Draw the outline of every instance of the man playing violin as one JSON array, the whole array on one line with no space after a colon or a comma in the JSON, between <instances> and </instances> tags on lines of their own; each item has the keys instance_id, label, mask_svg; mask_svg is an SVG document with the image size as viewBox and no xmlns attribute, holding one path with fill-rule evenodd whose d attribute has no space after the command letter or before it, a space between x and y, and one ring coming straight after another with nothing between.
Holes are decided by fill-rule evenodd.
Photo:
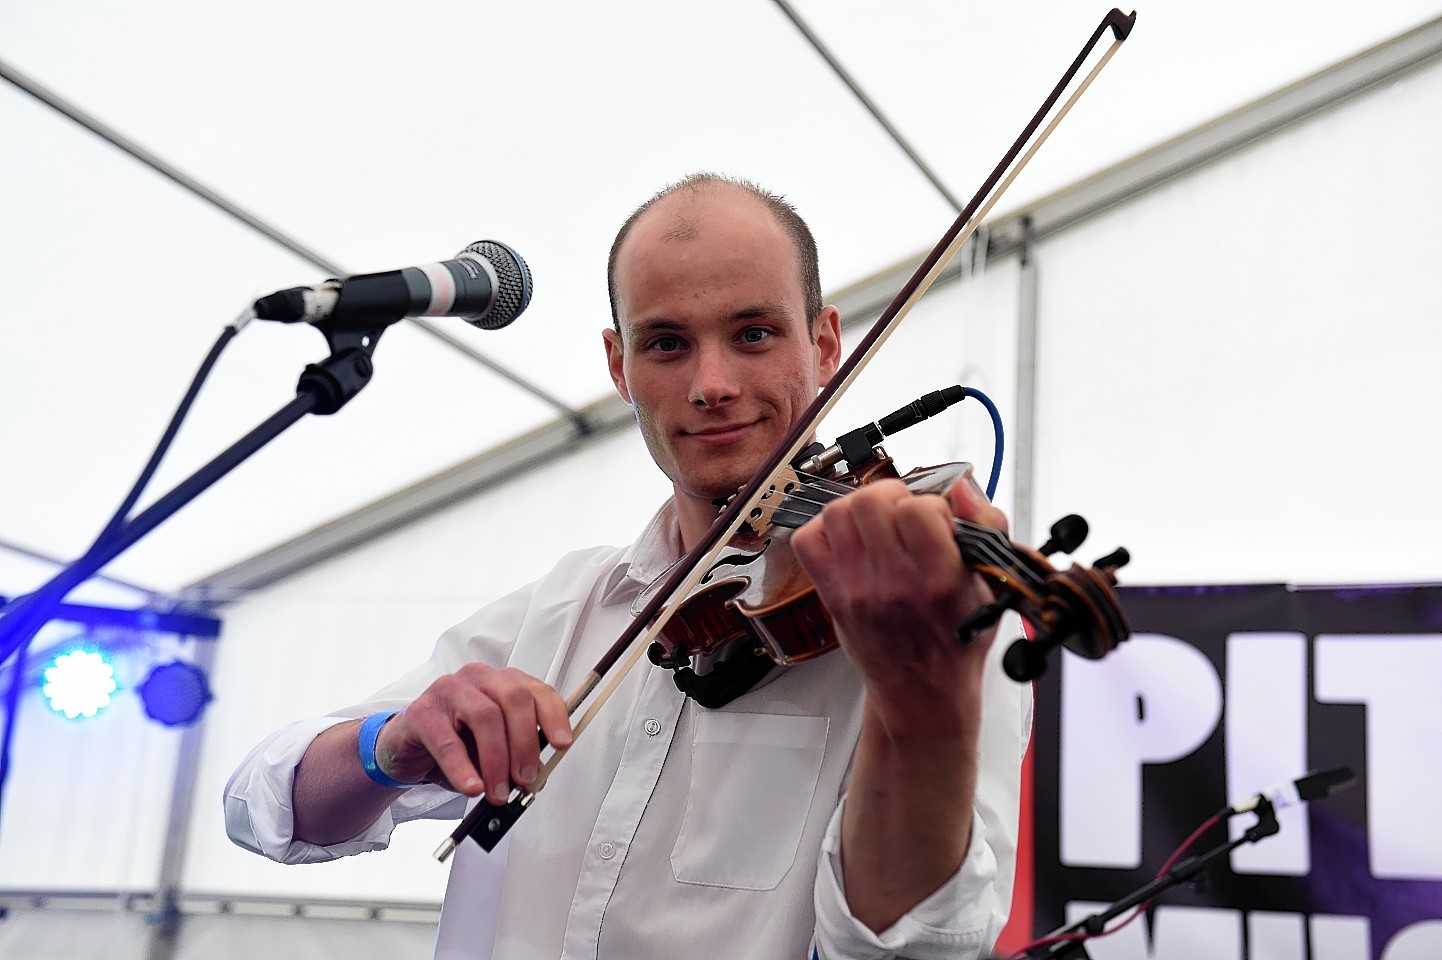
<instances>
[{"instance_id":1,"label":"man playing violin","mask_svg":"<svg viewBox=\"0 0 1442 960\"><path fill-rule=\"evenodd\" d=\"M719 944L724 957L987 957L1008 911L1016 842L1019 770L1031 724L1029 690L1002 677L989 629L960 644L954 630L992 596L965 568L953 538L953 516L1005 531L1006 519L966 477L942 496L914 494L897 480L873 483L832 504L792 535L791 546L831 615L844 653L773 671L724 706L708 709L686 698L660 669L634 669L499 849L490 855L468 842L458 850L442 914L437 957L668 957L689 946ZM663 191L637 211L617 235L608 268L614 326L603 333L609 371L675 493L633 545L571 553L549 575L481 611L442 637L430 661L357 707L281 730L250 755L227 787L226 820L235 842L285 863L321 860L382 847L401 819L459 816L469 796L504 804L512 785L531 786L539 773L538 725L553 746L570 747L572 736L563 697L622 630L639 591L705 535L721 500L746 484L841 363L838 310L822 304L814 240L791 206L749 184L699 174Z\"/></svg>"}]
</instances>

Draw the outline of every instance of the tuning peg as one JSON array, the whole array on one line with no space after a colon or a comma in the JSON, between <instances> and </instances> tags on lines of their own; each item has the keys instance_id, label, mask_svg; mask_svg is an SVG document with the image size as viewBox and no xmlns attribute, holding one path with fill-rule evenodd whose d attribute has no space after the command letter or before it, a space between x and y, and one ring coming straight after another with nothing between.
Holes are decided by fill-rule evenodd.
<instances>
[{"instance_id":1,"label":"tuning peg","mask_svg":"<svg viewBox=\"0 0 1442 960\"><path fill-rule=\"evenodd\" d=\"M1097 560L1093 566L1099 569L1116 570L1130 563L1130 553L1123 547L1119 547L1110 554Z\"/></svg>"},{"instance_id":2,"label":"tuning peg","mask_svg":"<svg viewBox=\"0 0 1442 960\"><path fill-rule=\"evenodd\" d=\"M1047 667L1047 655L1053 645L1043 642L1034 642L1022 637L1015 640L1005 652L1002 662L1003 668L1008 677L1019 683L1035 680L1043 674Z\"/></svg>"},{"instance_id":3,"label":"tuning peg","mask_svg":"<svg viewBox=\"0 0 1442 960\"><path fill-rule=\"evenodd\" d=\"M1049 556L1057 552L1071 554L1088 536L1089 528L1087 521L1079 515L1073 514L1062 518L1051 526L1049 540L1038 549L1043 556Z\"/></svg>"}]
</instances>

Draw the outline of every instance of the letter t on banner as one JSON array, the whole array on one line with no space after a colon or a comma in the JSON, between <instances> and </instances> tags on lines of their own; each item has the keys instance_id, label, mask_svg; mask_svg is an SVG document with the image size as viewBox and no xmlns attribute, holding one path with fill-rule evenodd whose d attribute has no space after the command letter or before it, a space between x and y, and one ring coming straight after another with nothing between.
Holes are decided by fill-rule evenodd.
<instances>
[{"instance_id":1,"label":"letter t on banner","mask_svg":"<svg viewBox=\"0 0 1442 960\"><path fill-rule=\"evenodd\" d=\"M1309 769L1307 746L1307 638L1301 633L1244 632L1228 635L1226 650L1226 740L1227 798L1234 803L1248 792L1298 777ZM1231 852L1231 866L1236 872L1304 876L1311 871L1308 805L1300 804L1277 812L1281 832L1262 843L1245 845ZM1230 823L1231 837L1239 837L1248 825L1245 818L1234 818Z\"/></svg>"}]
</instances>

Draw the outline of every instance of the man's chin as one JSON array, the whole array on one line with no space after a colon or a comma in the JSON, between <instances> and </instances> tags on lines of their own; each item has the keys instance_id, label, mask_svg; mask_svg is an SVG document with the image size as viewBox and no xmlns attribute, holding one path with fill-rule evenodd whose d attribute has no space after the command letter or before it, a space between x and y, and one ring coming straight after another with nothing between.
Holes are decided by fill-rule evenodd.
<instances>
[{"instance_id":1,"label":"man's chin","mask_svg":"<svg viewBox=\"0 0 1442 960\"><path fill-rule=\"evenodd\" d=\"M697 461L690 470L680 470L681 476L679 482L673 474L673 482L678 490L694 498L713 502L727 500L752 480L755 473L761 465L769 449L758 454L754 451L736 451L730 456L716 455L706 458L704 462Z\"/></svg>"},{"instance_id":2,"label":"man's chin","mask_svg":"<svg viewBox=\"0 0 1442 960\"><path fill-rule=\"evenodd\" d=\"M682 491L696 499L708 501L721 508L750 481L752 475L748 474L743 476L711 478L680 486Z\"/></svg>"}]
</instances>

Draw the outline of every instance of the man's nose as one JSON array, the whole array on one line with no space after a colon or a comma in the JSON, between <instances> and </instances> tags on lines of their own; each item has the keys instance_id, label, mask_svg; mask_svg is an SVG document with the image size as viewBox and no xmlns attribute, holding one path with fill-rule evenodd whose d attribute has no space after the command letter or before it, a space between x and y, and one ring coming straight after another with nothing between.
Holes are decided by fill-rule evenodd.
<instances>
[{"instance_id":1,"label":"man's nose","mask_svg":"<svg viewBox=\"0 0 1442 960\"><path fill-rule=\"evenodd\" d=\"M714 407L736 398L739 394L735 365L724 349L718 347L704 346L697 350L689 399L692 403L706 407Z\"/></svg>"}]
</instances>

